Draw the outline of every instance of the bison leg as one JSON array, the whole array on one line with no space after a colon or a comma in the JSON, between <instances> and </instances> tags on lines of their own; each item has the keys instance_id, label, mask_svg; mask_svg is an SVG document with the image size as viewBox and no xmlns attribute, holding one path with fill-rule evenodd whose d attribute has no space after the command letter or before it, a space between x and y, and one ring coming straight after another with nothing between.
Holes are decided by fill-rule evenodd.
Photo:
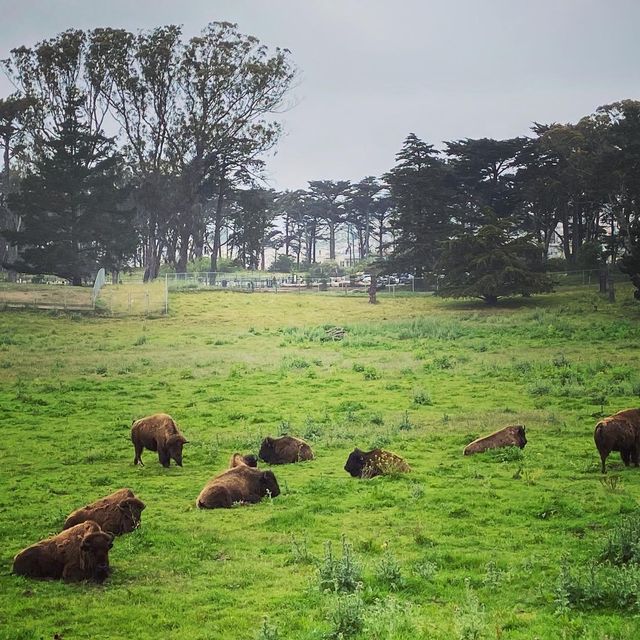
<instances>
[{"instance_id":1,"label":"bison leg","mask_svg":"<svg viewBox=\"0 0 640 640\"><path fill-rule=\"evenodd\" d=\"M170 465L170 457L169 453L162 448L158 446L158 455L160 464L167 469Z\"/></svg>"},{"instance_id":2,"label":"bison leg","mask_svg":"<svg viewBox=\"0 0 640 640\"><path fill-rule=\"evenodd\" d=\"M631 456L631 451L628 449L621 449L620 454L621 458L625 466L629 467Z\"/></svg>"},{"instance_id":3,"label":"bison leg","mask_svg":"<svg viewBox=\"0 0 640 640\"><path fill-rule=\"evenodd\" d=\"M605 463L607 458L609 454L609 452L600 452L601 462L601 473L604 474L606 473L605 467Z\"/></svg>"},{"instance_id":4,"label":"bison leg","mask_svg":"<svg viewBox=\"0 0 640 640\"><path fill-rule=\"evenodd\" d=\"M135 453L134 461L134 465L140 464L138 465L144 466L143 461L142 463L141 456L144 448L141 444L134 443Z\"/></svg>"}]
</instances>

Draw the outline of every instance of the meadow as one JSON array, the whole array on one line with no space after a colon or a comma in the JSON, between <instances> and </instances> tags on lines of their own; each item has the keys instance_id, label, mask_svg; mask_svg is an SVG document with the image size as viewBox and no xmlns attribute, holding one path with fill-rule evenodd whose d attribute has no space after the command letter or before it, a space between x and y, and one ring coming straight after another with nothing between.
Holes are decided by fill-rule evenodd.
<instances>
[{"instance_id":1,"label":"meadow","mask_svg":"<svg viewBox=\"0 0 640 640\"><path fill-rule=\"evenodd\" d=\"M589 289L580 287L489 307L479 303L447 301L429 296L379 296L379 305L368 305L366 296L208 292L172 293L169 316L112 318L60 312L6 311L0 314L0 470L0 639L302 639L334 638L469 640L561 639L622 640L640 636L640 469L624 467L617 453L610 455L606 477L601 475L592 433L599 416L640 404L640 308L626 286L618 289L618 303L610 304ZM12 558L20 549L59 531L68 512L122 487L130 487L147 503L139 530L116 539L110 556L113 575L102 585L36 581L10 575ZM194 500L209 477L225 469L232 452L256 453L264 435L301 436L315 448L315 461L274 467L282 495L229 510L196 510ZM144 452L145 467L135 467L129 433L132 420L159 411L171 413L185 434L184 467L161 468L154 452ZM352 479L342 468L352 448L384 447L406 458L413 472L366 480ZM474 438L510 424L526 424L528 445L464 458L461 449Z\"/></svg>"}]
</instances>

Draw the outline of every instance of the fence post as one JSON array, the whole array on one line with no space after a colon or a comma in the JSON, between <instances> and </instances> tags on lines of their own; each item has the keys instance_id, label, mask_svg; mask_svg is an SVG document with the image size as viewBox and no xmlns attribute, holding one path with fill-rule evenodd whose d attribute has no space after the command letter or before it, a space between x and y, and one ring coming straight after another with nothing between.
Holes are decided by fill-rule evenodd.
<instances>
[{"instance_id":1,"label":"fence post","mask_svg":"<svg viewBox=\"0 0 640 640\"><path fill-rule=\"evenodd\" d=\"M165 315L169 314L168 313L168 273L166 273L165 276Z\"/></svg>"}]
</instances>

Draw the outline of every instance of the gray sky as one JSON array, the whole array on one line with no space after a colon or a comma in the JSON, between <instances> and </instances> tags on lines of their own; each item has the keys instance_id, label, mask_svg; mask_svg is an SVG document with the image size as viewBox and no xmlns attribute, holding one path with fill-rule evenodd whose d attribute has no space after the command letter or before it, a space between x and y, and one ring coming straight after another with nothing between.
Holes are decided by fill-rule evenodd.
<instances>
[{"instance_id":1,"label":"gray sky","mask_svg":"<svg viewBox=\"0 0 640 640\"><path fill-rule=\"evenodd\" d=\"M636 0L221 0L15 0L0 0L0 57L6 57L12 47L32 44L66 29L105 26L143 29L165 24L183 24L186 37L196 34L207 22L224 20L238 23L241 32L257 36L264 44L289 48L301 76L291 96L296 105L281 116L286 131L268 165L271 186L278 189L306 187L307 179L360 179L367 175L379 175L393 166L395 156L409 131L438 147L445 140L473 137L503 138L527 134L532 122L574 122L601 105L625 98L640 99L640 2ZM11 91L6 79L0 77L0 97Z\"/></svg>"}]
</instances>

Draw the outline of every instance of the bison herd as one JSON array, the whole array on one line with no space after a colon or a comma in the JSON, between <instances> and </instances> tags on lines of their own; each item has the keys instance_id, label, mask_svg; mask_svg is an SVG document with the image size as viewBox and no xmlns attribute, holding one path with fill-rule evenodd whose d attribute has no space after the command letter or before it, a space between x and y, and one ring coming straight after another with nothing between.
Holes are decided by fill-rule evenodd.
<instances>
[{"instance_id":1,"label":"bison herd","mask_svg":"<svg viewBox=\"0 0 640 640\"><path fill-rule=\"evenodd\" d=\"M67 581L91 580L102 583L110 574L108 555L115 536L131 532L139 526L145 505L129 488L120 490L74 511L66 519L61 533L41 541L19 552L13 560L13 572L26 577L60 579ZM229 468L209 480L196 499L196 507L201 509L228 508L240 503L256 503L268 496L272 498L281 494L275 474L270 470L258 469L258 459L271 465L287 464L314 459L314 454L308 443L291 435L278 438L267 437L262 441L258 456L235 453L230 459ZM168 468L171 460L182 467L182 450L187 441L168 414L156 414L132 422L131 437L135 452L134 463L143 465L141 457L144 449L157 452L160 464ZM605 462L611 451L619 451L626 467L632 462L638 467L640 458L640 409L628 409L599 421L595 428L594 439L601 458L601 471L605 474ZM411 468L399 455L377 448L367 452L356 448L349 455L344 468L351 476L366 479L381 475L410 472ZM465 456L500 447L516 446L523 449L527 442L524 425L512 425L473 441L463 449Z\"/></svg>"}]
</instances>

